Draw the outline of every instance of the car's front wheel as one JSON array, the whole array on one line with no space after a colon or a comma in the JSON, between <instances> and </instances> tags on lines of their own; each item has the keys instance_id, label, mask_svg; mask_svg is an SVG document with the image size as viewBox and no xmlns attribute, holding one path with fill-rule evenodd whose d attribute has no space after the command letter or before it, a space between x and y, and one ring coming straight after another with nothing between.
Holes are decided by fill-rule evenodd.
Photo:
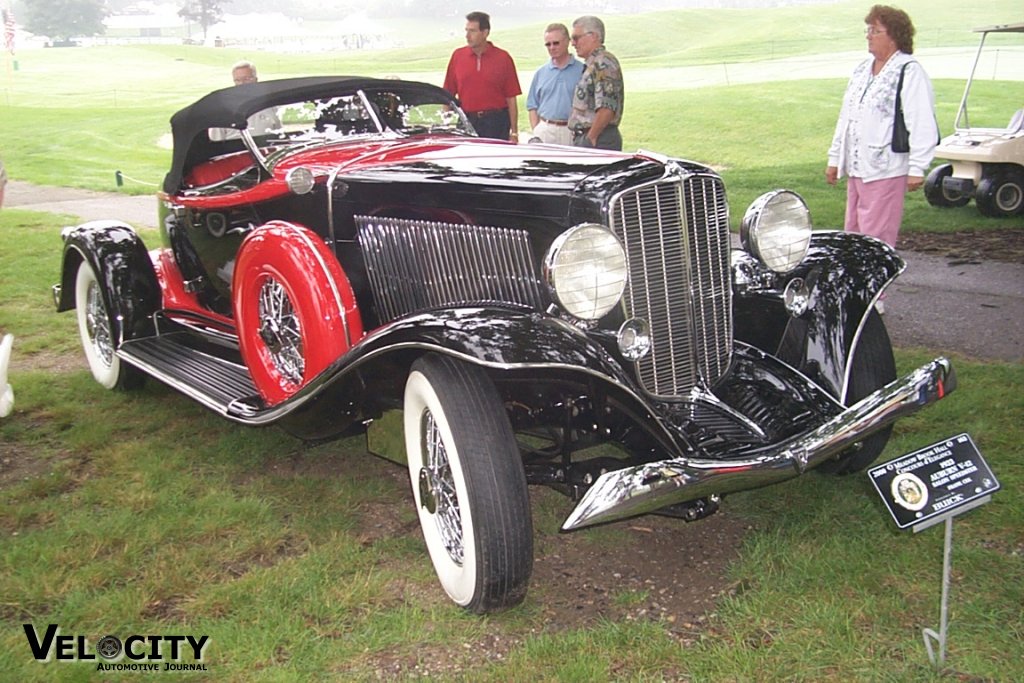
<instances>
[{"instance_id":1,"label":"car's front wheel","mask_svg":"<svg viewBox=\"0 0 1024 683\"><path fill-rule=\"evenodd\" d=\"M943 179L952 176L953 169L952 165L947 163L936 167L928 175L924 184L924 193L927 200L931 205L944 208L965 206L969 201L970 196L943 187Z\"/></svg>"},{"instance_id":2,"label":"car's front wheel","mask_svg":"<svg viewBox=\"0 0 1024 683\"><path fill-rule=\"evenodd\" d=\"M982 179L978 186L975 197L979 211L984 215L990 217L1010 217L1024 213L1024 171L1000 171L991 174Z\"/></svg>"},{"instance_id":3,"label":"car's front wheel","mask_svg":"<svg viewBox=\"0 0 1024 683\"><path fill-rule=\"evenodd\" d=\"M452 600L473 613L482 614L519 604L524 599L532 569L532 525L526 479L514 434L500 398L492 382L480 368L440 355L428 355L414 363L407 380L404 397L404 428L409 470L415 503L427 548L441 585Z\"/></svg>"},{"instance_id":4,"label":"car's front wheel","mask_svg":"<svg viewBox=\"0 0 1024 683\"><path fill-rule=\"evenodd\" d=\"M873 307L867 317L851 361L850 376L845 405L851 406L875 391L896 379L896 367L890 339L881 317ZM875 461L885 448L893 428L891 424L871 434L849 449L840 454L836 460L824 463L818 468L822 471L837 474L849 474L861 471Z\"/></svg>"},{"instance_id":5,"label":"car's front wheel","mask_svg":"<svg viewBox=\"0 0 1024 683\"><path fill-rule=\"evenodd\" d=\"M116 352L119 342L118 330L104 300L102 285L91 265L84 258L78 268L75 288L76 314L83 350L94 379L106 389L128 390L142 386L145 376L137 369L121 361Z\"/></svg>"}]
</instances>

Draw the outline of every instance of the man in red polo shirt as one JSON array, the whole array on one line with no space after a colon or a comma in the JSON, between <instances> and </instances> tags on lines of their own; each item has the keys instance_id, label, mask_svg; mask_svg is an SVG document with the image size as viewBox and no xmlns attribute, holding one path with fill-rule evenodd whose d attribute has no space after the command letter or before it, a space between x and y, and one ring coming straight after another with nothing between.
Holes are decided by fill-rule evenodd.
<instances>
[{"instance_id":1,"label":"man in red polo shirt","mask_svg":"<svg viewBox=\"0 0 1024 683\"><path fill-rule=\"evenodd\" d=\"M475 129L481 137L518 141L517 126L518 113L516 99L521 92L515 65L510 55L487 40L490 29L490 16L483 12L471 12L466 17L466 46L455 50L451 55L443 87L459 100Z\"/></svg>"}]
</instances>

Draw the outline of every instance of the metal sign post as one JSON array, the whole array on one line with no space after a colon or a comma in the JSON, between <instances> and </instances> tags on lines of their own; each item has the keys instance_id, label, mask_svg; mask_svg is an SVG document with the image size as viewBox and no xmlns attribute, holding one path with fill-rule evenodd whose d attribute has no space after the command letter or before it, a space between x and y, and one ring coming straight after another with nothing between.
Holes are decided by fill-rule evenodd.
<instances>
[{"instance_id":1,"label":"metal sign post","mask_svg":"<svg viewBox=\"0 0 1024 683\"><path fill-rule=\"evenodd\" d=\"M968 434L964 433L874 467L868 471L869 478L900 529L912 528L915 533L945 521L945 535L939 632L926 627L922 633L929 659L934 666L941 666L945 660L948 631L948 607L951 577L952 535L954 517L989 502L1000 485ZM933 642L938 642L938 653L933 646Z\"/></svg>"},{"instance_id":2,"label":"metal sign post","mask_svg":"<svg viewBox=\"0 0 1024 683\"><path fill-rule=\"evenodd\" d=\"M951 564L953 517L951 516L945 519L945 537L939 631L937 634L932 628L925 628L922 632L924 642L929 658L934 667L941 666L945 660L948 619L948 601L951 578ZM939 647L938 653L934 652L932 644L933 640L937 642Z\"/></svg>"}]
</instances>

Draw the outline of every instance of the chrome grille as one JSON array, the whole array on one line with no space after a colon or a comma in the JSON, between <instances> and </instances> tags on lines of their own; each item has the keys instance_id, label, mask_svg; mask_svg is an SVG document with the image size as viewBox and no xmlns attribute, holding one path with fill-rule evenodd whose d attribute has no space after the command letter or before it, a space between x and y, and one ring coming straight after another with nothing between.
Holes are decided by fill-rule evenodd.
<instances>
[{"instance_id":1,"label":"chrome grille","mask_svg":"<svg viewBox=\"0 0 1024 683\"><path fill-rule=\"evenodd\" d=\"M652 351L636 365L638 378L648 392L663 399L681 396L702 381L711 385L726 371L731 357L732 343L730 244L727 203L722 179L711 175L693 174L640 186L615 197L608 208L611 226L625 246L630 277L624 299L626 316L642 318L651 325Z\"/></svg>"},{"instance_id":2,"label":"chrome grille","mask_svg":"<svg viewBox=\"0 0 1024 683\"><path fill-rule=\"evenodd\" d=\"M370 282L382 324L415 312L437 307L500 302L542 308L541 288L526 232L512 229L375 216L356 216L355 220Z\"/></svg>"}]
</instances>

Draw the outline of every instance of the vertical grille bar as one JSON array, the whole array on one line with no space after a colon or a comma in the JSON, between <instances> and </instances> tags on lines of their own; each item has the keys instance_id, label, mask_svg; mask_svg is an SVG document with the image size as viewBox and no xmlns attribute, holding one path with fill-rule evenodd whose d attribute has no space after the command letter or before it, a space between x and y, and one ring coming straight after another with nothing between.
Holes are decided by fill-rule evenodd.
<instances>
[{"instance_id":1,"label":"vertical grille bar","mask_svg":"<svg viewBox=\"0 0 1024 683\"><path fill-rule=\"evenodd\" d=\"M540 283L525 231L503 228L384 217L356 216L355 220L371 286L382 324L415 312L438 307L496 302L543 308Z\"/></svg>"},{"instance_id":2,"label":"vertical grille bar","mask_svg":"<svg viewBox=\"0 0 1024 683\"><path fill-rule=\"evenodd\" d=\"M702 380L711 384L727 370L732 348L731 290L729 254L728 208L723 185L717 176L693 174L677 179L665 180L634 188L614 198L609 208L611 226L626 248L629 279L624 301L627 316L645 319L651 327L652 347L649 354L635 364L640 382L653 395L665 398L682 396Z\"/></svg>"}]
</instances>

